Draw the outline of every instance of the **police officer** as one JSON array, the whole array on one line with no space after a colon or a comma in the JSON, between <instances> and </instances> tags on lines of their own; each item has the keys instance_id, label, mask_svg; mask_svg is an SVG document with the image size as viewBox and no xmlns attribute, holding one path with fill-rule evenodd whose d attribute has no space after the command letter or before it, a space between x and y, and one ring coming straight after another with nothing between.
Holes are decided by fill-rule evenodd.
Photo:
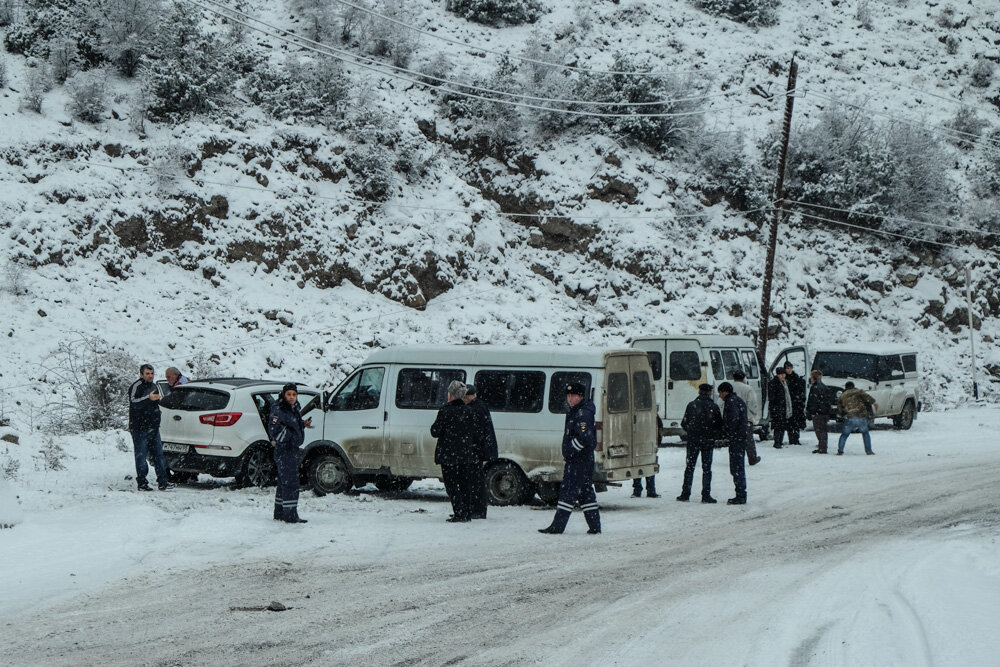
<instances>
[{"instance_id":1,"label":"police officer","mask_svg":"<svg viewBox=\"0 0 1000 667\"><path fill-rule=\"evenodd\" d=\"M472 485L474 494L471 515L473 519L487 519L488 495L486 485L485 470L489 463L498 458L498 445L494 427L489 409L485 402L478 399L476 386L468 384L463 399L473 416L474 429L474 435L478 443L480 452L480 463L474 467Z\"/></svg>"},{"instance_id":2,"label":"police officer","mask_svg":"<svg viewBox=\"0 0 1000 667\"><path fill-rule=\"evenodd\" d=\"M686 502L690 499L695 469L700 455L702 462L702 502L712 504L717 502L711 495L712 466L715 440L721 434L722 418L719 408L712 400L712 385L702 383L699 387L699 396L687 405L681 426L685 430L687 454L681 494L677 497L677 501Z\"/></svg>"},{"instance_id":3,"label":"police officer","mask_svg":"<svg viewBox=\"0 0 1000 667\"><path fill-rule=\"evenodd\" d=\"M557 509L551 525L538 531L547 534L563 534L575 504L580 504L589 527L588 534L601 534L600 515L592 478L594 469L596 440L595 419L596 409L594 403L585 397L586 390L582 384L570 383L566 389L570 410L566 416L562 450L565 462Z\"/></svg>"},{"instance_id":4,"label":"police officer","mask_svg":"<svg viewBox=\"0 0 1000 667\"><path fill-rule=\"evenodd\" d=\"M275 496L274 519L290 523L307 523L298 516L297 508L299 493L299 448L304 441L304 428L311 427L311 418L303 420L298 401L296 384L290 382L283 387L277 402L271 408L268 424L268 433L274 448L274 458L276 463L278 478Z\"/></svg>"},{"instance_id":5,"label":"police officer","mask_svg":"<svg viewBox=\"0 0 1000 667\"><path fill-rule=\"evenodd\" d=\"M476 469L482 470L479 444L474 432L474 415L463 399L468 389L462 381L454 380L448 386L448 403L440 409L430 429L431 435L437 439L434 461L441 467L445 489L452 503L453 513L447 522L469 522L472 518L476 492L473 486L476 479Z\"/></svg>"},{"instance_id":6,"label":"police officer","mask_svg":"<svg viewBox=\"0 0 1000 667\"><path fill-rule=\"evenodd\" d=\"M733 386L728 382L722 382L718 388L718 396L724 400L724 407L722 415L722 428L724 437L729 449L730 471L733 477L735 489L735 497L728 500L727 505L742 505L747 503L747 486L744 461L749 424L746 404L733 390Z\"/></svg>"}]
</instances>

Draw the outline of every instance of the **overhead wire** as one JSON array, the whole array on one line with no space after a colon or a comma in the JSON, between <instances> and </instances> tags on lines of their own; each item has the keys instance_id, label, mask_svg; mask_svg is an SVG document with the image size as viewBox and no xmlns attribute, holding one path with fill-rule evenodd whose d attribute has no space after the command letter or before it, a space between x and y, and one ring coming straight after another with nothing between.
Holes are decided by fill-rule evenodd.
<instances>
[{"instance_id":1,"label":"overhead wire","mask_svg":"<svg viewBox=\"0 0 1000 667\"><path fill-rule=\"evenodd\" d=\"M933 227L951 231L968 232L989 235L997 235L989 230L916 220L908 218L881 214L860 212L853 210L793 200L785 199L784 202L799 205L846 213L853 215L873 218L922 226Z\"/></svg>"},{"instance_id":2,"label":"overhead wire","mask_svg":"<svg viewBox=\"0 0 1000 667\"><path fill-rule=\"evenodd\" d=\"M520 61L593 75L629 75L657 77L670 74L697 72L697 69L632 71L612 70L600 70L567 65L520 56L513 55L479 46L473 46L418 27L345 0L335 0L339 4L356 9L369 15L400 26L407 29L463 48Z\"/></svg>"},{"instance_id":3,"label":"overhead wire","mask_svg":"<svg viewBox=\"0 0 1000 667\"><path fill-rule=\"evenodd\" d=\"M811 219L830 223L867 232L890 236L904 239L921 244L928 244L952 248L965 251L966 247L940 241L934 241L929 239L877 229L856 225L833 219L819 216L797 209L789 209L776 206L775 210L794 215L797 214Z\"/></svg>"},{"instance_id":4,"label":"overhead wire","mask_svg":"<svg viewBox=\"0 0 1000 667\"><path fill-rule=\"evenodd\" d=\"M674 118L694 116L727 111L759 105L757 101L722 108L677 112L637 113L610 113L585 111L537 105L515 101L525 96L519 94L483 88L467 84L448 82L453 88L427 82L422 79L433 78L426 74L386 64L372 58L326 45L294 34L284 29L234 10L219 11L194 0L182 0L212 14L302 49L337 59L352 65L429 89L445 92L457 96L516 107L552 113L595 118ZM474 94L461 89L478 90L503 95L513 99L503 99ZM267 26L270 30L258 27L248 21ZM781 98L776 97L764 102L769 103ZM405 75L410 73L419 79ZM235 18L233 14L246 19Z\"/></svg>"}]
</instances>

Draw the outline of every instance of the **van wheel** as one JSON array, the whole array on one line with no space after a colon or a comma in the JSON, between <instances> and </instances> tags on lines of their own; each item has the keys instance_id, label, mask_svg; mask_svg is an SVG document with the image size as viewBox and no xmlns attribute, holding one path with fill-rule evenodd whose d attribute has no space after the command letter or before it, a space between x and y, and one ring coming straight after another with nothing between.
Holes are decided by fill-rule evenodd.
<instances>
[{"instance_id":1,"label":"van wheel","mask_svg":"<svg viewBox=\"0 0 1000 667\"><path fill-rule=\"evenodd\" d=\"M913 402L908 400L904 405L901 413L893 418L894 427L899 430L909 430L913 424L915 412Z\"/></svg>"},{"instance_id":2,"label":"van wheel","mask_svg":"<svg viewBox=\"0 0 1000 667\"><path fill-rule=\"evenodd\" d=\"M542 501L548 505L555 505L558 501L561 484L558 482L539 482L536 486L538 496Z\"/></svg>"},{"instance_id":3,"label":"van wheel","mask_svg":"<svg viewBox=\"0 0 1000 667\"><path fill-rule=\"evenodd\" d=\"M407 490L415 480L409 478L405 478L388 476L380 476L375 478L374 483L378 490L384 492L399 492Z\"/></svg>"},{"instance_id":4,"label":"van wheel","mask_svg":"<svg viewBox=\"0 0 1000 667\"><path fill-rule=\"evenodd\" d=\"M264 445L254 445L244 453L242 465L236 477L237 485L243 487L249 486L264 487L275 483L277 475L276 467L271 449Z\"/></svg>"},{"instance_id":5,"label":"van wheel","mask_svg":"<svg viewBox=\"0 0 1000 667\"><path fill-rule=\"evenodd\" d=\"M501 462L487 469L486 481L490 504L498 506L506 506L524 504L534 495L534 488L518 466L510 462Z\"/></svg>"},{"instance_id":6,"label":"van wheel","mask_svg":"<svg viewBox=\"0 0 1000 667\"><path fill-rule=\"evenodd\" d=\"M330 452L319 454L311 463L308 472L308 481L316 495L321 497L330 494L344 493L352 487L352 482L350 474L346 465L338 455Z\"/></svg>"}]
</instances>

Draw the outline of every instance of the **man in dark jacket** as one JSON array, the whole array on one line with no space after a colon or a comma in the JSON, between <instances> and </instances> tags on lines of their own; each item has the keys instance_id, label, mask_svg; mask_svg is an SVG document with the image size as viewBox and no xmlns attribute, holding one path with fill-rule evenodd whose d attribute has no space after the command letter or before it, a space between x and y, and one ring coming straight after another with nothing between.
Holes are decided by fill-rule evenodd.
<instances>
[{"instance_id":1,"label":"man in dark jacket","mask_svg":"<svg viewBox=\"0 0 1000 667\"><path fill-rule=\"evenodd\" d=\"M128 393L129 399L129 428L133 441L137 486L139 490L150 491L147 477L149 468L147 458L151 454L156 474L158 488L162 491L174 487L169 481L169 474L163 452L163 447L159 431L161 413L158 403L161 397L154 383L154 368L148 364L143 364L140 368L140 377L131 385Z\"/></svg>"},{"instance_id":2,"label":"man in dark jacket","mask_svg":"<svg viewBox=\"0 0 1000 667\"><path fill-rule=\"evenodd\" d=\"M440 409L430 431L437 440L434 462L441 466L444 485L453 507L453 514L447 522L467 522L471 520L477 491L474 486L477 476L476 469L482 470L481 450L475 431L475 416L463 400L467 390L465 383L455 380L448 386L448 403Z\"/></svg>"},{"instance_id":3,"label":"man in dark jacket","mask_svg":"<svg viewBox=\"0 0 1000 667\"><path fill-rule=\"evenodd\" d=\"M486 519L488 506L488 492L486 486L485 468L498 458L498 444L489 408L484 401L478 399L476 386L469 384L466 389L466 393L463 400L469 408L474 420L474 434L480 450L480 464L474 468L472 485L475 492L472 513L472 519Z\"/></svg>"},{"instance_id":4,"label":"man in dark jacket","mask_svg":"<svg viewBox=\"0 0 1000 667\"><path fill-rule=\"evenodd\" d=\"M299 449L305 439L304 428L311 426L311 418L303 421L297 396L297 386L293 383L284 385L277 401L271 407L268 423L268 434L274 447L274 455L277 471L278 480L276 488L273 519L291 523L305 523L308 521L300 518L297 511L300 482L298 471L300 460Z\"/></svg>"},{"instance_id":5,"label":"man in dark jacket","mask_svg":"<svg viewBox=\"0 0 1000 667\"><path fill-rule=\"evenodd\" d=\"M774 448L780 449L783 445L784 433L791 428L790 424L793 414L791 394L786 379L786 373L783 365L775 368L775 374L768 383L767 397L770 428L773 434Z\"/></svg>"},{"instance_id":6,"label":"man in dark jacket","mask_svg":"<svg viewBox=\"0 0 1000 667\"><path fill-rule=\"evenodd\" d=\"M566 416L562 450L565 462L556 513L550 526L538 530L542 534L563 534L575 504L579 503L589 528L588 534L601 534L600 514L593 482L593 475L595 463L596 433L595 417L596 408L593 402L585 397L586 390L582 384L572 382L565 388L570 409Z\"/></svg>"},{"instance_id":7,"label":"man in dark jacket","mask_svg":"<svg viewBox=\"0 0 1000 667\"><path fill-rule=\"evenodd\" d=\"M700 454L702 461L702 503L717 503L711 496L712 465L714 444L721 434L722 418L719 408L712 399L712 386L708 384L700 384L698 397L687 405L681 424L686 433L686 444L687 452L682 491L676 500L685 502L689 500L693 481L694 471Z\"/></svg>"},{"instance_id":8,"label":"man in dark jacket","mask_svg":"<svg viewBox=\"0 0 1000 667\"><path fill-rule=\"evenodd\" d=\"M784 365L788 387L792 403L792 414L788 426L789 445L801 445L800 438L800 432L805 429L806 423L805 409L806 397L806 381L794 371L794 366L787 360Z\"/></svg>"},{"instance_id":9,"label":"man in dark jacket","mask_svg":"<svg viewBox=\"0 0 1000 667\"><path fill-rule=\"evenodd\" d=\"M744 458L749 425L746 406L745 402L734 393L732 385L726 381L718 386L718 393L724 402L722 421L723 436L729 449L730 469L735 484L735 497L728 500L726 504L735 505L747 504L747 485L745 473Z\"/></svg>"},{"instance_id":10,"label":"man in dark jacket","mask_svg":"<svg viewBox=\"0 0 1000 667\"><path fill-rule=\"evenodd\" d=\"M818 446L812 453L827 454L828 438L827 426L830 418L831 408L834 402L832 389L822 382L822 371L818 369L813 369L810 374L810 387L806 407L806 416L811 422L818 441Z\"/></svg>"}]
</instances>

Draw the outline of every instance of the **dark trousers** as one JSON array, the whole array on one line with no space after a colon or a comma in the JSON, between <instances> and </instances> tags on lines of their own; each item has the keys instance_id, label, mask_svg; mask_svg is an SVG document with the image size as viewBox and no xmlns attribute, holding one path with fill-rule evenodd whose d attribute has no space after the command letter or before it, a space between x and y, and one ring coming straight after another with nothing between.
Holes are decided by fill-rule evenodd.
<instances>
[{"instance_id":1,"label":"dark trousers","mask_svg":"<svg viewBox=\"0 0 1000 667\"><path fill-rule=\"evenodd\" d=\"M149 469L147 458L152 457L158 485L163 486L167 484L169 475L163 451L164 450L158 428L152 429L136 429L130 431L133 441L136 472L136 481L138 487L148 486L147 476Z\"/></svg>"},{"instance_id":2,"label":"dark trousers","mask_svg":"<svg viewBox=\"0 0 1000 667\"><path fill-rule=\"evenodd\" d=\"M646 480L647 497L652 497L656 496L655 480L655 476L648 476L644 479ZM633 481L633 495L640 496L642 492L643 488L642 478L635 478Z\"/></svg>"},{"instance_id":3,"label":"dark trousers","mask_svg":"<svg viewBox=\"0 0 1000 667\"><path fill-rule=\"evenodd\" d=\"M702 462L702 496L706 497L711 495L712 466L714 451L711 444L696 444L688 443L682 491L682 496L690 496L695 468L700 454Z\"/></svg>"},{"instance_id":4,"label":"dark trousers","mask_svg":"<svg viewBox=\"0 0 1000 667\"><path fill-rule=\"evenodd\" d=\"M754 439L754 434L751 426L748 430L748 434L746 446L746 453L748 461L754 461L757 457L756 441Z\"/></svg>"},{"instance_id":5,"label":"dark trousers","mask_svg":"<svg viewBox=\"0 0 1000 667\"><path fill-rule=\"evenodd\" d=\"M560 489L557 509L551 525L555 532L561 533L564 531L575 505L579 504L584 513L585 519L590 529L600 531L601 527L599 509L592 479L594 463L590 462L567 462L564 467L564 474Z\"/></svg>"},{"instance_id":6,"label":"dark trousers","mask_svg":"<svg viewBox=\"0 0 1000 667\"><path fill-rule=\"evenodd\" d=\"M486 518L489 502L488 491L486 487L485 462L476 462L472 467L472 474L471 485L473 492L473 501L471 509L472 518Z\"/></svg>"},{"instance_id":7,"label":"dark trousers","mask_svg":"<svg viewBox=\"0 0 1000 667\"><path fill-rule=\"evenodd\" d=\"M274 512L274 519L289 522L295 522L299 519L297 507L299 497L300 483L298 471L299 459L299 451L297 447L275 447L274 455L277 471L277 484L275 493Z\"/></svg>"},{"instance_id":8,"label":"dark trousers","mask_svg":"<svg viewBox=\"0 0 1000 667\"><path fill-rule=\"evenodd\" d=\"M441 463L442 476L446 492L452 504L454 517L460 520L468 520L472 518L478 492L474 480L482 475L481 471L482 466L477 461L465 459L459 459ZM479 467L481 473L477 476L475 468Z\"/></svg>"},{"instance_id":9,"label":"dark trousers","mask_svg":"<svg viewBox=\"0 0 1000 667\"><path fill-rule=\"evenodd\" d=\"M774 434L774 447L781 447L786 431L788 435L788 443L791 445L795 445L800 444L799 437L799 429L791 425L786 425L780 428L775 427Z\"/></svg>"},{"instance_id":10,"label":"dark trousers","mask_svg":"<svg viewBox=\"0 0 1000 667\"><path fill-rule=\"evenodd\" d=\"M745 441L729 442L729 448L730 470L734 482L736 498L746 500L747 496L747 486L744 457L745 457Z\"/></svg>"},{"instance_id":11,"label":"dark trousers","mask_svg":"<svg viewBox=\"0 0 1000 667\"><path fill-rule=\"evenodd\" d=\"M828 419L825 415L823 416L816 416L811 419L818 443L817 450L826 454L828 446L828 433L827 429Z\"/></svg>"}]
</instances>

